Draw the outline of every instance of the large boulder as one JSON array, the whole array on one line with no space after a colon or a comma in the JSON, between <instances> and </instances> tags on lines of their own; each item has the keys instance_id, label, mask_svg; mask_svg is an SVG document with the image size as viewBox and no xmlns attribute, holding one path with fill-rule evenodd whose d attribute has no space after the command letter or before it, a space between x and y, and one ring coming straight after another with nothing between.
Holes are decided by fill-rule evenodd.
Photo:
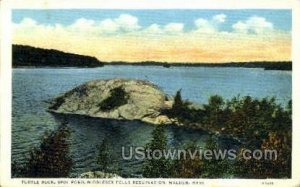
<instances>
[{"instance_id":1,"label":"large boulder","mask_svg":"<svg viewBox=\"0 0 300 187\"><path fill-rule=\"evenodd\" d=\"M73 89L54 99L49 108L49 111L57 113L87 115L87 116L123 120L139 120L150 123L157 124L168 124L172 123L172 119L170 119L166 116L161 114L162 111L171 107L173 102L169 100L165 93L157 86L148 81L143 80L125 79L110 79L108 80L98 80L90 81Z\"/></svg>"}]
</instances>

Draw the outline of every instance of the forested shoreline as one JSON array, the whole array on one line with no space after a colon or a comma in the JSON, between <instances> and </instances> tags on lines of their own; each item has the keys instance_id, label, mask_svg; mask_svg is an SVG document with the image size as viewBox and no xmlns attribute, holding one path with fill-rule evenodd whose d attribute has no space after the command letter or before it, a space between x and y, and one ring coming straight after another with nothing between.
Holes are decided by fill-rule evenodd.
<instances>
[{"instance_id":1,"label":"forested shoreline","mask_svg":"<svg viewBox=\"0 0 300 187\"><path fill-rule=\"evenodd\" d=\"M51 49L46 49L23 45L13 45L12 48L13 57L12 64L13 68L29 68L52 67L92 67L100 67L106 65L121 65L144 66L161 66L166 68L175 67L225 67L248 68L262 68L266 70L281 70L292 71L292 61L268 61L246 62L238 62L216 63L207 63L203 62L195 63L181 62L183 63L177 62L178 63L170 62L142 61L143 62L127 62L123 61L107 62L101 61L94 57L83 55L68 53L57 50Z\"/></svg>"}]
</instances>

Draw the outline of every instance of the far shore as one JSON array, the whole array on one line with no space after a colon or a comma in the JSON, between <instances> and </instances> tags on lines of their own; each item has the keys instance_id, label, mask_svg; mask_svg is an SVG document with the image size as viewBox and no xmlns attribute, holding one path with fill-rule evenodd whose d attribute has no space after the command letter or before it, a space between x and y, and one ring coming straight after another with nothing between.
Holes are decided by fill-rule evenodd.
<instances>
[{"instance_id":1,"label":"far shore","mask_svg":"<svg viewBox=\"0 0 300 187\"><path fill-rule=\"evenodd\" d=\"M291 61L269 62L265 61L267 62L240 62L218 63L178 63L156 62L134 62L136 63L130 62L103 62L101 65L97 66L56 66L58 65L52 66L13 66L13 68L94 68L106 66L160 66L165 68L176 67L214 67L218 68L223 67L246 68L261 68L265 70L276 70L291 71L292 69L292 63Z\"/></svg>"},{"instance_id":2,"label":"far shore","mask_svg":"<svg viewBox=\"0 0 300 187\"><path fill-rule=\"evenodd\" d=\"M92 68L101 67L107 65L120 65L143 66L161 66L165 68L176 67L227 67L250 68L262 68L266 70L281 70L292 71L292 62L290 61L276 60L278 61L260 61L238 62L174 62L152 61L141 61L137 62L117 61L107 62L97 59L96 57L77 54L69 53L53 49L46 49L23 45L12 45L13 53L12 68L77 68Z\"/></svg>"},{"instance_id":3,"label":"far shore","mask_svg":"<svg viewBox=\"0 0 300 187\"><path fill-rule=\"evenodd\" d=\"M105 65L123 65L144 66L161 66L167 68L174 66L175 67L226 67L247 68L262 68L266 70L282 70L291 71L292 69L292 62L290 61L264 61L244 62L235 62L215 63L208 63L204 62L194 63L186 63L180 62L176 63L172 62L160 62L150 61L147 61L143 62L118 62L102 63Z\"/></svg>"}]
</instances>

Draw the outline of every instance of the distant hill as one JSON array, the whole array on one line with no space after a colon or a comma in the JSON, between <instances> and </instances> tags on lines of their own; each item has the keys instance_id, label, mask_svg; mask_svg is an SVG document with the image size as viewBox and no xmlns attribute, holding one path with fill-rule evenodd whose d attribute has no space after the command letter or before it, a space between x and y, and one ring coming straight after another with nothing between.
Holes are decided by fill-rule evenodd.
<instances>
[{"instance_id":1,"label":"distant hill","mask_svg":"<svg viewBox=\"0 0 300 187\"><path fill-rule=\"evenodd\" d=\"M24 67L28 66L33 67L96 67L103 66L103 62L99 61L98 59L94 57L68 53L52 49L45 49L22 45L13 45L12 48L13 55L12 58L12 63L13 67Z\"/></svg>"}]
</instances>

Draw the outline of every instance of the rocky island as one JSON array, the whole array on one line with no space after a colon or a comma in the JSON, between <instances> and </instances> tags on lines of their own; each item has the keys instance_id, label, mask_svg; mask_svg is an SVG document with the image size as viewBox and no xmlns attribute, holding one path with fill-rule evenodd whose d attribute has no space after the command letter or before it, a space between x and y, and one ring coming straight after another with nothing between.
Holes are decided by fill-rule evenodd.
<instances>
[{"instance_id":1,"label":"rocky island","mask_svg":"<svg viewBox=\"0 0 300 187\"><path fill-rule=\"evenodd\" d=\"M175 122L175 120L168 117L161 112L172 107L172 100L157 86L150 82L145 80L123 79L110 79L108 80L98 80L90 81L71 90L61 95L54 99L48 111L63 114L75 114L108 119L127 120L138 120L153 124L170 124Z\"/></svg>"},{"instance_id":2,"label":"rocky island","mask_svg":"<svg viewBox=\"0 0 300 187\"><path fill-rule=\"evenodd\" d=\"M172 97L168 96L156 85L146 80L124 79L110 79L108 80L96 80L90 81L71 90L55 98L51 103L48 109L51 112L62 114L74 114L113 120L132 121L134 120L156 125L161 124L170 124L192 129L200 129L219 136L225 136L236 141L248 146L253 145L261 146L264 140L267 139L271 132L278 132L279 128L281 133L289 134L291 125L291 102L284 108L279 104L275 103L275 98L254 99L249 96L240 97L235 97L230 100L225 100L220 96L214 95L209 98L208 104L204 104L200 107L196 107L195 103L182 99L180 94L180 90Z\"/></svg>"}]
</instances>

